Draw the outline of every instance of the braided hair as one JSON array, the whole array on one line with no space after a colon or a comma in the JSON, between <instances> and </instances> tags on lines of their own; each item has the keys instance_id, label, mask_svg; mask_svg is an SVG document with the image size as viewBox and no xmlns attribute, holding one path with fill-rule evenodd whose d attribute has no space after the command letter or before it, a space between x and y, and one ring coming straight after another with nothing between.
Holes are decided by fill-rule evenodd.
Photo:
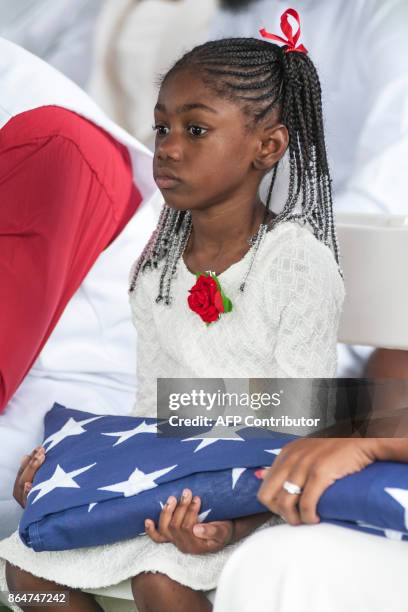
<instances>
[{"instance_id":1,"label":"braided hair","mask_svg":"<svg viewBox=\"0 0 408 612\"><path fill-rule=\"evenodd\" d=\"M287 47L252 38L233 38L208 42L193 49L178 60L164 77L162 83L181 70L191 70L198 72L204 83L218 95L239 105L248 119L248 128L252 128L274 111L279 112L279 119L287 128L289 136L289 184L287 198L283 208L273 220L273 226L283 221L296 220L310 225L315 237L330 247L339 265L339 252L334 224L330 174L327 157L323 125L321 89L317 71L307 54L299 52L286 52ZM191 229L191 213L187 211L175 211L164 205L156 229L134 267L131 279L130 292L134 290L139 273L147 269L157 268L158 262L164 259L156 301L171 304L171 282L189 237ZM258 246L268 228L265 223L269 210L279 162L273 168L265 206L265 220L253 241L253 254L251 266ZM239 288L244 291L246 278Z\"/></svg>"}]
</instances>

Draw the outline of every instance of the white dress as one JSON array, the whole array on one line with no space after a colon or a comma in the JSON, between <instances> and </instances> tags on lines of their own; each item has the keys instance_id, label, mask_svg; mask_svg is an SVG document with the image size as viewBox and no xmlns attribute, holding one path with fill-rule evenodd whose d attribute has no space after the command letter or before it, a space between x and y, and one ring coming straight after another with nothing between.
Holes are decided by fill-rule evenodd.
<instances>
[{"instance_id":1,"label":"white dress","mask_svg":"<svg viewBox=\"0 0 408 612\"><path fill-rule=\"evenodd\" d=\"M180 378L195 377L237 378L260 377L330 377L335 375L337 330L344 296L344 287L333 256L329 249L315 238L307 228L294 223L283 223L267 234L261 244L244 293L238 289L249 264L251 251L219 276L223 290L233 303L233 311L208 327L187 305L188 290L195 284L195 278L181 259L172 286L173 302L170 307L155 303L160 269L142 274L131 299L133 317L138 333L138 374L139 390L134 415L155 416L156 377ZM208 590L215 588L222 568L237 544L227 547L219 553L204 555L185 555L171 544L157 544L144 536L104 546L56 552L35 552L24 545L16 532L0 543L0 558L36 575L74 588L98 588L116 584L143 571L158 571L193 589ZM4 572L0 567L0 589L5 588Z\"/></svg>"}]
</instances>

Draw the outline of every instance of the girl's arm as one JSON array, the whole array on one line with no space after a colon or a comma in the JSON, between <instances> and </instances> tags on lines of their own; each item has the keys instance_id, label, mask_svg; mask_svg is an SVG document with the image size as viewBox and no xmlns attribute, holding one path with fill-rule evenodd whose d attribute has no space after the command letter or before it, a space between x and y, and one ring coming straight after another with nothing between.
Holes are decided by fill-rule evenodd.
<instances>
[{"instance_id":1,"label":"girl's arm","mask_svg":"<svg viewBox=\"0 0 408 612\"><path fill-rule=\"evenodd\" d=\"M147 416L155 418L157 414L157 379L162 371L162 361L164 357L159 341L156 324L153 314L156 305L151 294L151 285L157 283L157 275L152 272L140 273L134 290L130 295L130 302L132 314L132 320L137 332L137 394L136 401L133 411L133 416Z\"/></svg>"},{"instance_id":2,"label":"girl's arm","mask_svg":"<svg viewBox=\"0 0 408 612\"><path fill-rule=\"evenodd\" d=\"M282 241L275 253L264 278L264 307L268 317L266 333L271 335L271 361L269 378L322 378L335 376L337 363L337 338L340 316L344 298L344 286L333 255L330 250L313 236L307 229L293 225L279 236Z\"/></svg>"},{"instance_id":3,"label":"girl's arm","mask_svg":"<svg viewBox=\"0 0 408 612\"><path fill-rule=\"evenodd\" d=\"M234 527L233 535L231 539L230 543L234 543L239 541L248 536L252 533L259 527L268 521L273 515L269 512L265 512L265 513L248 516L236 519L233 521ZM207 525L203 525L204 529Z\"/></svg>"}]
</instances>

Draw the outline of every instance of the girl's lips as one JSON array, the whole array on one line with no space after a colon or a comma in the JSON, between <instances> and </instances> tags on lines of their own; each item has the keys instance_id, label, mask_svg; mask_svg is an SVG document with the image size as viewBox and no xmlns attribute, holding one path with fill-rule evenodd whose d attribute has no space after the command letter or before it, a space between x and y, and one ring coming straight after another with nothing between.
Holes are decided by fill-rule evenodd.
<instances>
[{"instance_id":1,"label":"girl's lips","mask_svg":"<svg viewBox=\"0 0 408 612\"><path fill-rule=\"evenodd\" d=\"M169 176L158 176L155 180L156 183L160 190L161 189L171 189L177 187L181 183L180 179L171 177Z\"/></svg>"}]
</instances>

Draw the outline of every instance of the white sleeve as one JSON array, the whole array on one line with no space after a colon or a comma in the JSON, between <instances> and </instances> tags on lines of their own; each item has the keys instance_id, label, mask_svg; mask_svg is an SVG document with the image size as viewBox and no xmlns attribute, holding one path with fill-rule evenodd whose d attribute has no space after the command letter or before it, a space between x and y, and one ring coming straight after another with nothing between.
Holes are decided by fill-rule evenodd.
<instances>
[{"instance_id":1,"label":"white sleeve","mask_svg":"<svg viewBox=\"0 0 408 612\"><path fill-rule=\"evenodd\" d=\"M354 53L358 77L365 83L365 95L368 102L368 108L358 141L355 145L356 154L354 169L343 190L337 194L335 200L336 210L343 212L379 212L404 215L408 214L408 200L406 194L406 173L408 153L408 4L405 0L375 0L367 4L367 18L364 22Z\"/></svg>"},{"instance_id":2,"label":"white sleeve","mask_svg":"<svg viewBox=\"0 0 408 612\"><path fill-rule=\"evenodd\" d=\"M157 395L157 377L160 370L161 356L161 348L158 339L156 324L153 317L152 309L154 305L152 300L149 296L146 286L146 280L141 273L134 290L130 296L130 302L132 313L132 320L137 332L137 393L136 402L133 410L134 416L147 416L156 417Z\"/></svg>"},{"instance_id":3,"label":"white sleeve","mask_svg":"<svg viewBox=\"0 0 408 612\"><path fill-rule=\"evenodd\" d=\"M266 305L270 312L279 308L279 324L274 349L273 370L270 377L289 377L294 378L311 377L315 378L334 377L336 373L336 350L339 321L344 297L344 286L333 255L327 247L310 234L301 239L290 240L273 263L271 273L272 283L266 283Z\"/></svg>"}]
</instances>

